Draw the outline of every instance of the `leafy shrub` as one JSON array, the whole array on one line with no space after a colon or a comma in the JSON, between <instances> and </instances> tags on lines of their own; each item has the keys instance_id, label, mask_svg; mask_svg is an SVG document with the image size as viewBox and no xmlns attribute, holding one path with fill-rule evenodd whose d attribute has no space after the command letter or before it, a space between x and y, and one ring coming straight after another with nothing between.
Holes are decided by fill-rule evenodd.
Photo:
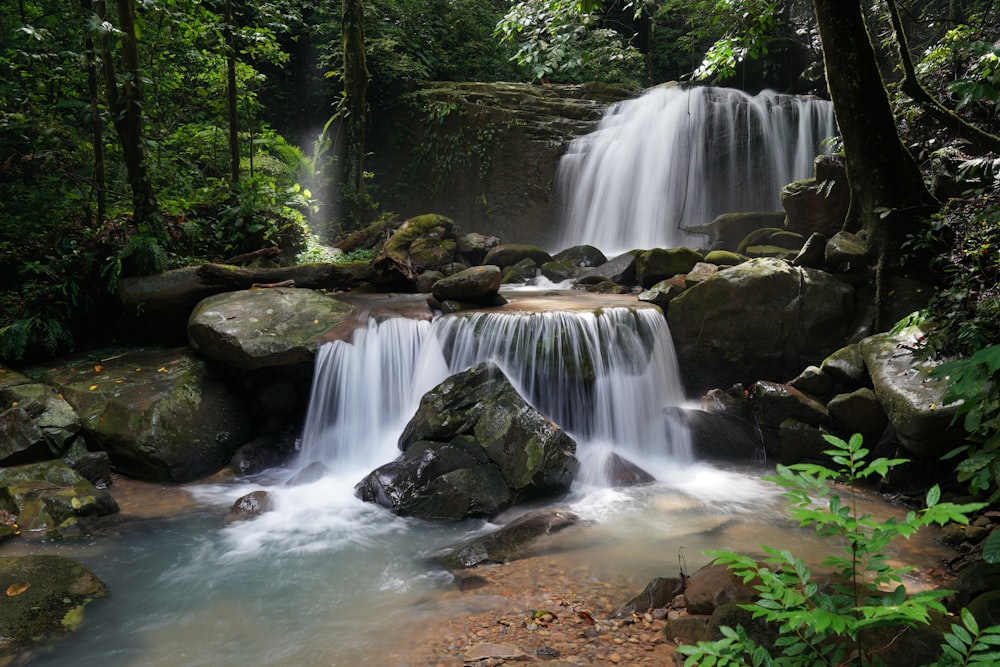
<instances>
[{"instance_id":1,"label":"leafy shrub","mask_svg":"<svg viewBox=\"0 0 1000 667\"><path fill-rule=\"evenodd\" d=\"M925 510L908 512L904 518L881 521L857 509L857 487L863 480L884 474L903 459L878 458L866 463L869 451L862 447L861 435L854 435L846 442L833 436L823 436L833 448L825 452L838 467L837 471L815 463L776 467L778 475L767 478L785 488L790 517L801 525L814 527L817 535L842 549L821 563L834 569L839 579L829 586L821 587L806 564L789 551L762 546L767 555L762 561L728 551L709 552L719 562L724 563L747 583L756 580L760 600L742 607L780 629L773 648L758 645L743 628L724 628L722 640L678 647L687 667L719 665L782 665L788 667L812 667L816 665L876 664L879 647L869 645L870 629L912 627L929 623L931 612L946 612L941 600L949 591L933 590L909 593L902 583L902 575L912 568L892 566L884 550L896 537L908 538L925 526L953 521L967 523L967 514L986 505L941 503L937 485L927 492ZM981 645L955 626L952 639L945 638L955 653L981 650ZM839 479L847 487L844 497L833 483ZM816 508L816 499L827 498L827 508ZM989 630L994 641L1000 627ZM963 637L961 642L953 643L953 637Z\"/></svg>"}]
</instances>

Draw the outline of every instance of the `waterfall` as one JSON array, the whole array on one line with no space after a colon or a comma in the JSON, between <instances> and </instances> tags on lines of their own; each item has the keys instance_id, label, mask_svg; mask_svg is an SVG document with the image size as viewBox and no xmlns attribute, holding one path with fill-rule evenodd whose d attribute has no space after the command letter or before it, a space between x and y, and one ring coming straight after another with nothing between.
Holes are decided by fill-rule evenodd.
<instances>
[{"instance_id":1,"label":"waterfall","mask_svg":"<svg viewBox=\"0 0 1000 667\"><path fill-rule=\"evenodd\" d=\"M754 97L733 89L702 87L660 87L611 107L594 132L575 138L560 163L557 178L562 206L561 247L586 243L613 254L637 248L697 246L701 239L682 230L707 223L724 212L780 210L780 190L785 184L811 175L813 158L822 151L821 142L836 133L831 103L815 98L781 95L768 90Z\"/></svg>"},{"instance_id":2,"label":"waterfall","mask_svg":"<svg viewBox=\"0 0 1000 667\"><path fill-rule=\"evenodd\" d=\"M318 353L311 401L302 440L302 463L320 460L330 465L375 467L398 456L397 438L415 409L421 395L448 376L485 360L496 361L525 399L578 440L580 458L589 451L615 452L657 474L674 462L689 460L690 446L686 428L667 407L678 406L684 400L671 339L664 318L657 309L612 307L593 310L546 312L507 311L462 313L444 316L431 323L391 318L357 331L353 343L335 342L324 345Z\"/></svg>"}]
</instances>

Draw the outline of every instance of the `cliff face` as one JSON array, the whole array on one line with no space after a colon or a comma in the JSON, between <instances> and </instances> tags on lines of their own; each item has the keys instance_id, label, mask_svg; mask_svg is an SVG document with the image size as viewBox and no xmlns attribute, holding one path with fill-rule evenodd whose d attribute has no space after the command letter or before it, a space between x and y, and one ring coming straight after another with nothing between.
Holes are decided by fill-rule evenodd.
<instances>
[{"instance_id":1,"label":"cliff face","mask_svg":"<svg viewBox=\"0 0 1000 667\"><path fill-rule=\"evenodd\" d=\"M611 104L635 95L638 91L604 84L546 86L509 83L444 83L430 83L400 96L395 106L375 116L368 145L371 151L367 166L375 175L372 190L382 209L394 211L405 217L434 211L452 218L464 232L476 232L501 238L505 242L528 242L544 246L554 241L557 218L556 165L572 136L587 132Z\"/></svg>"}]
</instances>

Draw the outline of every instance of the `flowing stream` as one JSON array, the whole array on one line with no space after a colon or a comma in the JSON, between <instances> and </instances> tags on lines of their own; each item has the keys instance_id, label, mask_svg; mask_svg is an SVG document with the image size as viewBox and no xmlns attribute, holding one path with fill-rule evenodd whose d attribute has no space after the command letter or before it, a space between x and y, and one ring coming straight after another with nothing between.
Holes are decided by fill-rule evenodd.
<instances>
[{"instance_id":1,"label":"flowing stream","mask_svg":"<svg viewBox=\"0 0 1000 667\"><path fill-rule=\"evenodd\" d=\"M611 255L637 248L697 246L701 238L684 231L689 227L707 224L724 212L781 210L779 194L785 184L812 175L812 160L823 151L822 142L836 133L831 103L816 98L782 95L767 90L754 97L733 88L655 87L639 97L618 103L606 114L595 131L576 138L560 162L558 177L563 206L561 247L584 243L596 246Z\"/></svg>"},{"instance_id":2,"label":"flowing stream","mask_svg":"<svg viewBox=\"0 0 1000 667\"><path fill-rule=\"evenodd\" d=\"M654 576L675 576L681 558L692 571L707 562L706 549L755 550L760 543L788 546L809 557L829 547L782 523L777 491L759 479L762 467L722 468L692 461L685 431L662 411L682 401L669 335L659 312L622 297L516 294L508 307L495 312L450 315L431 322L402 318L375 318L356 332L353 343L332 342L319 353L311 407L298 462L253 478L169 489L133 482L113 489L131 520L122 525L117 536L103 535L88 543L37 544L23 540L4 547L5 552L61 553L87 564L110 586L111 598L90 605L81 630L29 663L33 666L98 665L105 667L247 666L408 665L400 650L439 620L491 608L498 601L471 593L454 596L451 575L426 559L429 552L491 527L481 519L445 524L403 519L354 497L353 487L369 470L397 456L396 440L421 393L450 373L487 358L496 361L534 405L559 417L576 440L587 475L580 478L568 496L555 501L580 515L586 524L558 536L549 557L563 569L597 577L628 577L635 594ZM625 489L608 488L601 479L601 459L613 450L657 475L657 483ZM263 487L275 498L276 509L252 520L227 524L223 517L236 498ZM295 486L285 484L300 468L318 459L332 472L312 483Z\"/></svg>"}]
</instances>

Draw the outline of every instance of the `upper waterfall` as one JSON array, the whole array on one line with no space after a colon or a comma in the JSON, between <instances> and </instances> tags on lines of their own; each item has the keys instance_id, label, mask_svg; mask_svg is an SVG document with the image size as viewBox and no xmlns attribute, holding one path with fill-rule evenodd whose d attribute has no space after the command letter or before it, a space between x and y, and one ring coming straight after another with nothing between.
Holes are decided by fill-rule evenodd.
<instances>
[{"instance_id":1,"label":"upper waterfall","mask_svg":"<svg viewBox=\"0 0 1000 667\"><path fill-rule=\"evenodd\" d=\"M814 156L822 152L822 141L836 133L832 104L817 98L783 95L768 91L752 96L734 89L678 86L653 88L637 98L612 106L594 132L575 138L561 161L557 176L562 209L560 248L586 243L615 254L637 248L696 246L698 241L683 229L706 223L726 212L780 210L780 190L785 184L811 175Z\"/></svg>"}]
</instances>

